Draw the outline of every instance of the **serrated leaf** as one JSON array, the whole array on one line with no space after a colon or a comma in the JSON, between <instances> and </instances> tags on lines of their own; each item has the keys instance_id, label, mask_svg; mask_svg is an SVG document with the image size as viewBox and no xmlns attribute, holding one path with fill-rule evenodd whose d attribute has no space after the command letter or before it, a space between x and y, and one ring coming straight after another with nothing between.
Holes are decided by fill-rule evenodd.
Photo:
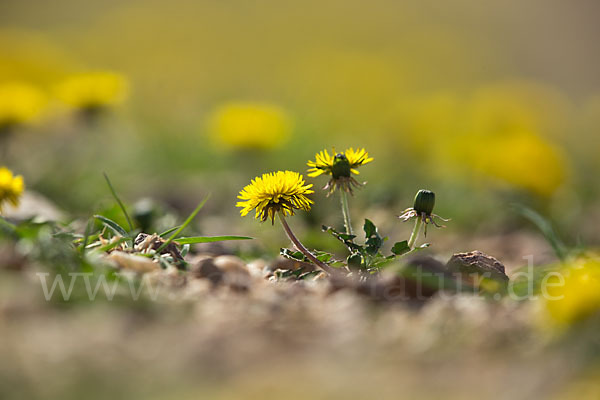
<instances>
[{"instance_id":1,"label":"serrated leaf","mask_svg":"<svg viewBox=\"0 0 600 400\"><path fill-rule=\"evenodd\" d=\"M377 234L377 228L373 223L373 222L366 218L363 227L363 229L365 233L365 237L368 238Z\"/></svg>"},{"instance_id":2,"label":"serrated leaf","mask_svg":"<svg viewBox=\"0 0 600 400\"><path fill-rule=\"evenodd\" d=\"M305 262L306 260L305 255L300 252L285 248L281 248L280 251L280 255L286 258L297 261Z\"/></svg>"},{"instance_id":3,"label":"serrated leaf","mask_svg":"<svg viewBox=\"0 0 600 400\"><path fill-rule=\"evenodd\" d=\"M376 226L369 220L365 218L364 228L366 241L365 243L366 249L365 249L368 254L374 256L378 253L381 247L383 246L384 240L379 234Z\"/></svg>"},{"instance_id":4,"label":"serrated leaf","mask_svg":"<svg viewBox=\"0 0 600 400\"><path fill-rule=\"evenodd\" d=\"M333 257L333 255L329 253L321 251L315 251L313 253L319 261L321 261L325 263L329 262Z\"/></svg>"},{"instance_id":5,"label":"serrated leaf","mask_svg":"<svg viewBox=\"0 0 600 400\"><path fill-rule=\"evenodd\" d=\"M341 242L348 248L350 252L363 251L362 246L356 244L351 240L356 237L353 235L348 235L344 233L339 232L332 227L322 226L323 231L328 232L337 239Z\"/></svg>"},{"instance_id":6,"label":"serrated leaf","mask_svg":"<svg viewBox=\"0 0 600 400\"><path fill-rule=\"evenodd\" d=\"M408 253L411 249L408 245L408 241L404 240L405 241L398 242L394 244L391 250L393 254L397 255L398 256Z\"/></svg>"},{"instance_id":7,"label":"serrated leaf","mask_svg":"<svg viewBox=\"0 0 600 400\"><path fill-rule=\"evenodd\" d=\"M319 270L314 270L316 271L311 271L300 274L297 278L300 280L305 280L311 277L315 277L319 275L322 272Z\"/></svg>"}]
</instances>

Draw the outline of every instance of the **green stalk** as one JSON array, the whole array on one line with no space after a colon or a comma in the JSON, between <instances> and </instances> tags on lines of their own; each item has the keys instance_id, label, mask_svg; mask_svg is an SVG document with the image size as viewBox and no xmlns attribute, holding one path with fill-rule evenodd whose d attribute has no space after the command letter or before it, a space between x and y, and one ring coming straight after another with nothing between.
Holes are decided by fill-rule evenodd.
<instances>
[{"instance_id":1,"label":"green stalk","mask_svg":"<svg viewBox=\"0 0 600 400\"><path fill-rule=\"evenodd\" d=\"M408 247L412 250L417 239L419 235L422 225L422 220L420 216L417 216L414 227L408 242Z\"/></svg>"},{"instance_id":2,"label":"green stalk","mask_svg":"<svg viewBox=\"0 0 600 400\"><path fill-rule=\"evenodd\" d=\"M279 212L279 217L282 225L288 237L292 242L296 248L300 252L316 265L324 271L329 274L333 274L336 272L333 268L321 261L316 258L297 238L293 233L286 220L282 212Z\"/></svg>"},{"instance_id":3,"label":"green stalk","mask_svg":"<svg viewBox=\"0 0 600 400\"><path fill-rule=\"evenodd\" d=\"M346 234L350 235L354 235L353 234L350 215L348 203L347 193L344 189L340 189L340 196L341 200L342 212L344 220L344 225L346 230Z\"/></svg>"}]
</instances>

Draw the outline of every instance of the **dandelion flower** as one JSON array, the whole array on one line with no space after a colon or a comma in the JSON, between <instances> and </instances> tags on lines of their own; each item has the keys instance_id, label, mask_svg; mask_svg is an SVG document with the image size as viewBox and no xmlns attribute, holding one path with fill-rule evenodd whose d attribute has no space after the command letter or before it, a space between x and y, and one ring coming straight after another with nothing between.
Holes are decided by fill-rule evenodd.
<instances>
[{"instance_id":1,"label":"dandelion flower","mask_svg":"<svg viewBox=\"0 0 600 400\"><path fill-rule=\"evenodd\" d=\"M341 153L336 153L334 148L331 156L326 149L316 154L315 161L308 161L307 165L312 168L308 170L308 177L316 177L324 174L331 175L331 179L323 189L329 191L328 195L335 191L336 188L352 194L352 187L358 187L362 185L352 177L352 174L360 174L357 168L374 160L369 156L367 151L363 148L355 150L352 147Z\"/></svg>"},{"instance_id":2,"label":"dandelion flower","mask_svg":"<svg viewBox=\"0 0 600 400\"><path fill-rule=\"evenodd\" d=\"M231 102L218 107L209 119L208 129L217 141L229 148L248 150L266 150L279 147L288 140L292 129L292 121L285 111L280 107L274 105L257 103Z\"/></svg>"},{"instance_id":3,"label":"dandelion flower","mask_svg":"<svg viewBox=\"0 0 600 400\"><path fill-rule=\"evenodd\" d=\"M5 167L0 167L0 212L2 211L2 207L5 203L9 203L14 206L18 206L20 198L24 190L24 182L22 176L18 175L14 176L12 171Z\"/></svg>"},{"instance_id":4,"label":"dandelion flower","mask_svg":"<svg viewBox=\"0 0 600 400\"><path fill-rule=\"evenodd\" d=\"M296 209L309 211L313 202L306 196L313 193L312 184L306 184L303 177L299 173L290 171L280 171L272 173L268 173L256 178L240 192L238 197L241 201L235 205L242 208L240 212L242 216L248 215L252 210L256 210L256 219L261 219L264 223L269 217L274 224L275 215L278 215L285 232L294 245L305 257L327 273L335 273L334 269L314 256L298 239L293 233L286 220L286 216L293 216Z\"/></svg>"},{"instance_id":5,"label":"dandelion flower","mask_svg":"<svg viewBox=\"0 0 600 400\"><path fill-rule=\"evenodd\" d=\"M101 109L121 104L127 97L129 88L126 78L119 74L112 72L91 72L71 76L56 86L56 96L67 105L73 108L81 110L94 110Z\"/></svg>"},{"instance_id":6,"label":"dandelion flower","mask_svg":"<svg viewBox=\"0 0 600 400\"><path fill-rule=\"evenodd\" d=\"M0 130L6 129L12 126L34 122L40 117L47 103L45 95L35 87L28 84L17 82L7 82L0 84Z\"/></svg>"},{"instance_id":7,"label":"dandelion flower","mask_svg":"<svg viewBox=\"0 0 600 400\"><path fill-rule=\"evenodd\" d=\"M256 218L265 221L270 218L274 224L275 215L280 211L284 216L288 216L294 215L294 210L298 209L306 211L310 210L313 201L306 196L315 192L311 189L313 185L305 183L304 178L299 173L290 171L278 171L278 172L263 174L262 177L257 177L241 191L238 197L241 201L237 203L236 207L243 207L240 211L241 215L245 216L253 210L256 210Z\"/></svg>"},{"instance_id":8,"label":"dandelion flower","mask_svg":"<svg viewBox=\"0 0 600 400\"><path fill-rule=\"evenodd\" d=\"M589 317L600 312L600 259L586 257L574 261L568 264L562 271L561 275L564 280L559 282L548 280L547 295L544 300L548 314L553 322L559 325L569 325L584 320Z\"/></svg>"}]
</instances>

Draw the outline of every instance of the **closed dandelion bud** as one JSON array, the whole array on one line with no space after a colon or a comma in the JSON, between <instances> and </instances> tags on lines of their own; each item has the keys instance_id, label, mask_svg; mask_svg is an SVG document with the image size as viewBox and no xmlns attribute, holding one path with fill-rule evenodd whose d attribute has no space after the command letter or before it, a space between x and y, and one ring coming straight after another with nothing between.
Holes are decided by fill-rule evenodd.
<instances>
[{"instance_id":1,"label":"closed dandelion bud","mask_svg":"<svg viewBox=\"0 0 600 400\"><path fill-rule=\"evenodd\" d=\"M337 153L334 158L333 163L331 170L332 170L332 176L335 180L341 177L350 177L351 173L351 166L349 161L347 157L341 153Z\"/></svg>"},{"instance_id":2,"label":"closed dandelion bud","mask_svg":"<svg viewBox=\"0 0 600 400\"><path fill-rule=\"evenodd\" d=\"M363 260L361 255L358 253L354 253L347 257L347 264L350 269L354 270L358 270L361 268Z\"/></svg>"},{"instance_id":3,"label":"closed dandelion bud","mask_svg":"<svg viewBox=\"0 0 600 400\"><path fill-rule=\"evenodd\" d=\"M435 194L428 190L419 190L416 195L414 200L414 204L413 208L419 215L423 214L427 215L431 215L435 204Z\"/></svg>"}]
</instances>

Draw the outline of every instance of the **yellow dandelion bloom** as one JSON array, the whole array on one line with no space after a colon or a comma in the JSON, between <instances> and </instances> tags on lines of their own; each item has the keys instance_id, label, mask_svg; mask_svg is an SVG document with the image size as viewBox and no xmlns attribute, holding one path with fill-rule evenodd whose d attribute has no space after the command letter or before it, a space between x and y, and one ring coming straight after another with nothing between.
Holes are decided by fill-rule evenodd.
<instances>
[{"instance_id":1,"label":"yellow dandelion bloom","mask_svg":"<svg viewBox=\"0 0 600 400\"><path fill-rule=\"evenodd\" d=\"M5 167L0 167L0 212L2 211L2 207L5 203L9 203L16 207L19 203L19 199L24 190L24 182L22 176L18 175L13 175L12 171Z\"/></svg>"},{"instance_id":2,"label":"yellow dandelion bloom","mask_svg":"<svg viewBox=\"0 0 600 400\"><path fill-rule=\"evenodd\" d=\"M558 278L554 281L548 279L547 295L544 300L548 314L554 322L560 325L569 325L587 318L595 314L600 313L600 259L596 258L585 258L574 261L570 264L559 273L563 278L562 283Z\"/></svg>"},{"instance_id":3,"label":"yellow dandelion bloom","mask_svg":"<svg viewBox=\"0 0 600 400\"><path fill-rule=\"evenodd\" d=\"M523 188L539 195L550 196L567 178L567 163L561 149L538 135L527 131L517 131L500 135L491 135L481 138L475 138L470 142L470 152L469 157L464 159L474 170L517 187Z\"/></svg>"},{"instance_id":4,"label":"yellow dandelion bloom","mask_svg":"<svg viewBox=\"0 0 600 400\"><path fill-rule=\"evenodd\" d=\"M373 159L364 148L356 149L350 148L341 153L337 153L334 148L331 156L326 149L316 154L315 161L308 161L307 165L311 167L308 171L308 176L312 177L316 177L323 174L327 175L331 175L331 179L324 189L328 189L331 194L337 187L348 192L352 193L352 186L356 187L361 186L359 182L352 178L351 174L359 174L357 168L373 161Z\"/></svg>"},{"instance_id":5,"label":"yellow dandelion bloom","mask_svg":"<svg viewBox=\"0 0 600 400\"><path fill-rule=\"evenodd\" d=\"M15 125L28 123L36 121L41 115L47 103L45 94L33 86L25 83L17 82L7 82L0 84L0 129Z\"/></svg>"},{"instance_id":6,"label":"yellow dandelion bloom","mask_svg":"<svg viewBox=\"0 0 600 400\"><path fill-rule=\"evenodd\" d=\"M93 72L75 75L68 78L56 86L56 96L67 105L76 109L95 109L113 106L120 104L127 98L129 90L128 81L122 75L112 72Z\"/></svg>"},{"instance_id":7,"label":"yellow dandelion bloom","mask_svg":"<svg viewBox=\"0 0 600 400\"><path fill-rule=\"evenodd\" d=\"M296 172L288 171L278 171L278 172L263 174L262 177L257 177L239 193L238 198L243 201L239 201L235 206L243 208L240 212L243 217L253 210L256 210L256 218L265 221L269 218L274 222L275 215L279 212L282 212L284 216L293 215L295 209L309 211L313 202L306 196L315 192L311 190L312 184L306 184L302 175Z\"/></svg>"},{"instance_id":8,"label":"yellow dandelion bloom","mask_svg":"<svg viewBox=\"0 0 600 400\"><path fill-rule=\"evenodd\" d=\"M291 119L285 111L280 107L268 104L237 102L232 102L223 105L216 109L210 117L208 123L208 129L217 142L229 148L238 149L268 150L279 147L289 139L293 125Z\"/></svg>"}]
</instances>

